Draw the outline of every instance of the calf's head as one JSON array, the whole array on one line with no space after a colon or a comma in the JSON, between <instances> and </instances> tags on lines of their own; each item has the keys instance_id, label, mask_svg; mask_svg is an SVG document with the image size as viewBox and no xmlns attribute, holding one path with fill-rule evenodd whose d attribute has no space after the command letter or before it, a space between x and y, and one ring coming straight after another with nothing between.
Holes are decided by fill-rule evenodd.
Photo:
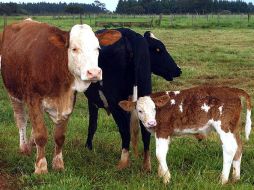
<instances>
[{"instance_id":1,"label":"calf's head","mask_svg":"<svg viewBox=\"0 0 254 190\"><path fill-rule=\"evenodd\" d=\"M177 66L177 65L166 49L164 44L158 39L149 31L148 31L144 33L144 36L148 43L149 47L150 56L151 66L151 71L155 74L160 76L169 81L173 80L174 77L177 77L181 75L181 68Z\"/></svg>"},{"instance_id":2,"label":"calf's head","mask_svg":"<svg viewBox=\"0 0 254 190\"><path fill-rule=\"evenodd\" d=\"M119 106L124 110L129 112L132 111L136 109L138 117L146 128L149 129L153 128L157 125L156 118L156 107L162 107L167 104L167 103L170 99L171 98L167 95L163 95L158 97L152 98L150 96L146 96L138 98L137 102L127 101L127 100L119 102Z\"/></svg>"}]
</instances>

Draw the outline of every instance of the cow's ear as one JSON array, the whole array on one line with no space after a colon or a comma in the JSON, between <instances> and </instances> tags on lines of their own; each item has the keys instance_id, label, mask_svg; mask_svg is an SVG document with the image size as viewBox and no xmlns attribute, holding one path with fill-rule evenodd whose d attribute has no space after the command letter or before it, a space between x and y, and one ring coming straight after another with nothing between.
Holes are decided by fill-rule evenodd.
<instances>
[{"instance_id":1,"label":"cow's ear","mask_svg":"<svg viewBox=\"0 0 254 190\"><path fill-rule=\"evenodd\" d=\"M48 38L49 42L53 44L55 46L59 48L68 48L69 44L69 33L65 32L66 33L57 33L51 34Z\"/></svg>"},{"instance_id":2,"label":"cow's ear","mask_svg":"<svg viewBox=\"0 0 254 190\"><path fill-rule=\"evenodd\" d=\"M152 98L152 99L157 107L163 107L164 106L169 102L170 98L168 95L163 95L161 96Z\"/></svg>"},{"instance_id":3,"label":"cow's ear","mask_svg":"<svg viewBox=\"0 0 254 190\"><path fill-rule=\"evenodd\" d=\"M120 38L121 40L122 35L119 31L115 30L105 30L104 32L97 34L96 35L96 36L98 39L101 46L106 46L111 45L118 41Z\"/></svg>"},{"instance_id":4,"label":"cow's ear","mask_svg":"<svg viewBox=\"0 0 254 190\"><path fill-rule=\"evenodd\" d=\"M136 105L136 102L129 101L123 100L125 101L120 101L118 105L125 111L130 112L134 110Z\"/></svg>"}]
</instances>

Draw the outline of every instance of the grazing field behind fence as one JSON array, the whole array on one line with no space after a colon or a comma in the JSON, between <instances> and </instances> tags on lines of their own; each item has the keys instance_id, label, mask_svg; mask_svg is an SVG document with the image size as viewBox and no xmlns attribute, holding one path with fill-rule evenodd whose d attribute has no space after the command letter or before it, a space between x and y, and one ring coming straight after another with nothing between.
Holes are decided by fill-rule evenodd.
<instances>
[{"instance_id":1,"label":"grazing field behind fence","mask_svg":"<svg viewBox=\"0 0 254 190\"><path fill-rule=\"evenodd\" d=\"M252 131L249 142L244 141L241 173L241 180L236 183L231 182L223 187L219 184L219 178L222 167L222 149L218 136L214 133L200 143L193 137L186 137L174 138L169 148L167 160L172 176L172 180L168 187L164 186L162 182L157 175L157 162L155 154L155 142L153 136L151 142L152 172L148 175L141 170L142 158L135 159L132 154L131 161L131 167L117 172L116 165L120 157L121 147L119 132L111 116L109 117L104 110L100 110L99 115L98 130L95 135L93 152L85 149L85 139L87 134L88 120L87 102L85 97L82 93L78 94L76 104L68 126L63 153L65 164L65 172L59 173L52 170L51 164L53 153L53 139L52 135L53 125L49 118L45 115L49 134L48 143L46 147L49 174L38 176L34 175L35 149L31 157L26 157L18 154L19 140L18 129L15 127L11 105L1 78L0 81L0 189L111 189L232 189L246 190L254 188L254 131ZM245 15L233 15L221 17L220 24L230 19L232 24L216 25L217 16L213 16L210 22L216 23L207 28L202 27L202 21L206 22L206 18L202 16L196 18L192 27L191 16L185 15L181 16L176 15L171 28L169 22L172 15L168 16L163 15L161 27L145 28L132 28L142 34L147 30L151 30L164 44L183 72L182 76L171 82L166 81L159 77L153 76L153 91L172 90L178 90L202 84L226 85L243 89L250 94L254 104L254 32L253 28L254 18L248 23ZM79 16L73 21L73 17L33 16L33 19L55 25L67 30L75 23L80 23ZM8 17L8 23L23 19L23 17ZM127 17L131 19L147 20L151 18L135 16L135 18ZM100 17L101 20L118 19L116 15L112 15L112 19ZM242 119L242 129L244 129L245 119L245 110ZM83 22L90 24L90 19L85 17ZM140 154L142 151L142 144L140 141L139 146ZM28 122L29 133L32 125ZM244 130L242 130L242 139L244 139ZM95 25L92 17L91 26ZM1 18L0 24L2 28L3 21ZM155 21L157 17L151 17ZM122 20L127 18L121 16Z\"/></svg>"}]
</instances>

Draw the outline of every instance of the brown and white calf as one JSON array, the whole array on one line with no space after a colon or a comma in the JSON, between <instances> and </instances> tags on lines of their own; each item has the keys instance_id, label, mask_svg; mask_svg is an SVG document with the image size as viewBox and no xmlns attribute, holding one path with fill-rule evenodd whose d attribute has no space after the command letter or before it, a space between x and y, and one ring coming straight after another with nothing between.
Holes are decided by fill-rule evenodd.
<instances>
[{"instance_id":1,"label":"brown and white calf","mask_svg":"<svg viewBox=\"0 0 254 190\"><path fill-rule=\"evenodd\" d=\"M11 100L14 111L14 115L20 136L20 151L28 155L31 150L31 143L36 143L37 152L37 156L35 164L35 173L39 174L47 172L47 162L45 156L45 147L47 140L47 130L44 122L43 111L47 112L55 124L54 138L55 142L55 150L52 164L54 169L59 170L65 169L62 154L62 148L65 138L65 133L68 119L73 109L76 91L84 92L91 83L102 79L102 71L98 66L99 42L90 26L86 25L74 25L69 33L52 26L30 20L26 20L19 23L9 25L4 29L1 47L1 70L3 81ZM119 39L121 34L118 32L110 32L102 34L97 38L102 39L104 45L111 44ZM27 120L24 106L27 105L32 128L32 142L28 142L26 135L26 124Z\"/></svg>"},{"instance_id":2,"label":"brown and white calf","mask_svg":"<svg viewBox=\"0 0 254 190\"><path fill-rule=\"evenodd\" d=\"M118 104L125 110L130 111L136 108L139 118L143 123L147 130L155 133L156 143L156 155L159 162L158 175L163 178L164 183L168 183L170 180L170 173L166 161L166 157L168 150L168 146L173 135L174 136L189 134L195 135L196 134L205 135L214 130L217 132L221 139L223 152L223 168L221 176L221 183L223 184L227 183L232 163L233 161L233 180L240 180L240 166L242 154L242 144L239 133L240 129L239 124L240 120L240 116L242 109L240 96L246 97L247 106L247 110L245 132L246 137L248 140L251 129L251 103L250 96L244 91L240 89L225 87L205 87L201 86L180 91L168 92L161 92L152 94L151 97L140 97L136 103L128 101L122 101Z\"/></svg>"}]
</instances>

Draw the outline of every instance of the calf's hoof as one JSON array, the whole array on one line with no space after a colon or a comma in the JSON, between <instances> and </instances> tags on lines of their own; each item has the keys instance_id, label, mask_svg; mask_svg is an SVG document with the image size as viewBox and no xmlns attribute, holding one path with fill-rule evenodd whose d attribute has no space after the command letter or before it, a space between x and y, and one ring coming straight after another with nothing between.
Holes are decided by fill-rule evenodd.
<instances>
[{"instance_id":1,"label":"calf's hoof","mask_svg":"<svg viewBox=\"0 0 254 190\"><path fill-rule=\"evenodd\" d=\"M24 144L20 146L20 153L27 156L30 156L32 151L32 146L31 148L30 144Z\"/></svg>"},{"instance_id":2,"label":"calf's hoof","mask_svg":"<svg viewBox=\"0 0 254 190\"><path fill-rule=\"evenodd\" d=\"M222 185L227 184L228 183L228 179L226 179L222 174L221 176L221 180L220 180Z\"/></svg>"},{"instance_id":3,"label":"calf's hoof","mask_svg":"<svg viewBox=\"0 0 254 190\"><path fill-rule=\"evenodd\" d=\"M163 176L163 182L164 184L168 184L170 182L171 176L168 170Z\"/></svg>"},{"instance_id":4,"label":"calf's hoof","mask_svg":"<svg viewBox=\"0 0 254 190\"><path fill-rule=\"evenodd\" d=\"M151 163L150 158L150 153L148 151L144 153L143 169L143 170L148 173L149 172L151 172Z\"/></svg>"},{"instance_id":5,"label":"calf's hoof","mask_svg":"<svg viewBox=\"0 0 254 190\"><path fill-rule=\"evenodd\" d=\"M129 151L125 149L122 150L121 158L117 166L117 169L120 170L124 169L130 166L129 153Z\"/></svg>"},{"instance_id":6,"label":"calf's hoof","mask_svg":"<svg viewBox=\"0 0 254 190\"><path fill-rule=\"evenodd\" d=\"M53 158L52 164L52 168L56 171L63 171L64 169L64 164L62 156L62 153L61 153L57 155Z\"/></svg>"},{"instance_id":7,"label":"calf's hoof","mask_svg":"<svg viewBox=\"0 0 254 190\"><path fill-rule=\"evenodd\" d=\"M146 173L150 173L151 171L151 163L144 163L143 165L143 169Z\"/></svg>"},{"instance_id":8,"label":"calf's hoof","mask_svg":"<svg viewBox=\"0 0 254 190\"><path fill-rule=\"evenodd\" d=\"M44 174L48 173L47 164L46 158L45 157L41 159L36 163L35 164L35 172L33 173L38 174Z\"/></svg>"}]
</instances>

